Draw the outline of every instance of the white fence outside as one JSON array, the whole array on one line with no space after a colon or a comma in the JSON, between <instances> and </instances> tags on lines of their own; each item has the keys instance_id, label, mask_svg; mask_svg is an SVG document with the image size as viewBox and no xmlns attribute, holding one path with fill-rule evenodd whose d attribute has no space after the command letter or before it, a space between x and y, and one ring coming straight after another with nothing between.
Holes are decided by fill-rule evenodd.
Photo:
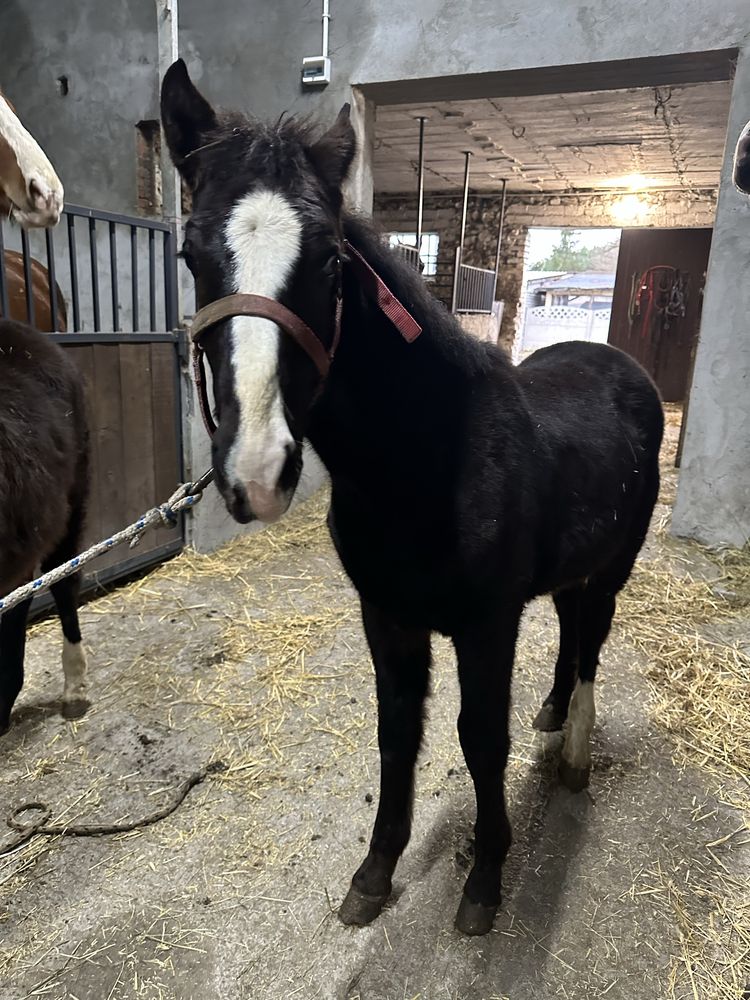
<instances>
[{"instance_id":1,"label":"white fence outside","mask_svg":"<svg viewBox=\"0 0 750 1000\"><path fill-rule=\"evenodd\" d=\"M527 310L517 353L522 357L535 350L562 341L580 340L607 343L611 309L593 310L564 305L554 305L549 307L541 306L531 308Z\"/></svg>"}]
</instances>

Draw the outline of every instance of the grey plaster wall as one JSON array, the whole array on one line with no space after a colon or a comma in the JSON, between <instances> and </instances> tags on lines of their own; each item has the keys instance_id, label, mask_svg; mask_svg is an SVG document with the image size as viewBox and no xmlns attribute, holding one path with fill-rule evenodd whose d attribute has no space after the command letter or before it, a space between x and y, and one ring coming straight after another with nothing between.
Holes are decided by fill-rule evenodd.
<instances>
[{"instance_id":1,"label":"grey plaster wall","mask_svg":"<svg viewBox=\"0 0 750 1000\"><path fill-rule=\"evenodd\" d=\"M0 86L11 98L25 124L47 152L63 181L68 201L116 211L134 211L136 203L135 174L135 125L139 120L158 117L156 21L153 0L0 0ZM57 79L67 76L69 90L66 97L58 92Z\"/></svg>"},{"instance_id":2,"label":"grey plaster wall","mask_svg":"<svg viewBox=\"0 0 750 1000\"><path fill-rule=\"evenodd\" d=\"M750 50L743 51L738 61L730 109L729 128L710 257L701 324L673 524L674 533L697 538L711 545L743 546L750 538L750 281L750 199L735 189L731 181L732 157L737 136L750 118Z\"/></svg>"}]
</instances>

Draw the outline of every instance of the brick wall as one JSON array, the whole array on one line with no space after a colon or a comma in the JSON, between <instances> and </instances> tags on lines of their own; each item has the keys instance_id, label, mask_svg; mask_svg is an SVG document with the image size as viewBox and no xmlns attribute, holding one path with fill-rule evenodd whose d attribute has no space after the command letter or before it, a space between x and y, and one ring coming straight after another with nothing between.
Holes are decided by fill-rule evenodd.
<instances>
[{"instance_id":1,"label":"brick wall","mask_svg":"<svg viewBox=\"0 0 750 1000\"><path fill-rule=\"evenodd\" d=\"M160 123L156 120L146 120L136 123L136 186L137 206L139 214L154 217L161 214L163 205L161 168L160 164L161 146L161 138Z\"/></svg>"},{"instance_id":2,"label":"brick wall","mask_svg":"<svg viewBox=\"0 0 750 1000\"><path fill-rule=\"evenodd\" d=\"M505 302L500 338L500 344L510 351L516 331L518 317L523 315L523 274L526 261L527 236L529 227L617 228L621 226L612 210L619 196L605 194L553 195L524 194L508 196L496 297ZM460 234L461 196L436 194L425 196L423 231L436 231L441 236L436 276L431 284L434 294L449 307L451 300L455 250ZM659 228L712 226L716 207L716 191L655 193L642 198L648 202L649 211L642 224ZM501 201L497 195L473 196L469 200L463 262L479 267L494 268ZM375 195L374 220L385 231L415 231L416 195Z\"/></svg>"}]
</instances>

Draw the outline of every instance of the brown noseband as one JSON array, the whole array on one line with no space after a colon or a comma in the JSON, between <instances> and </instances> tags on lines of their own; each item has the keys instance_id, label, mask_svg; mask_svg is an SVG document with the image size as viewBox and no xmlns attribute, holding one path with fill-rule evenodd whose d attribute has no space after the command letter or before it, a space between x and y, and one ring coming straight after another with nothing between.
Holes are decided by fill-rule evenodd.
<instances>
[{"instance_id":1,"label":"brown noseband","mask_svg":"<svg viewBox=\"0 0 750 1000\"><path fill-rule=\"evenodd\" d=\"M291 336L314 363L322 381L326 379L341 337L342 294L339 286L334 323L334 335L330 349L326 348L320 339L304 321L277 300L255 294L238 293L221 298L200 309L194 316L190 333L194 348L194 376L204 423L210 437L215 434L217 427L212 415L206 384L204 352L199 339L207 330L228 319L239 316L257 317L269 320ZM394 325L406 342L411 343L422 333L423 329L354 246L345 239L344 248L365 292L377 305L379 309Z\"/></svg>"},{"instance_id":2,"label":"brown noseband","mask_svg":"<svg viewBox=\"0 0 750 1000\"><path fill-rule=\"evenodd\" d=\"M200 338L207 330L228 319L240 316L264 318L271 321L294 339L314 363L322 379L326 378L340 338L341 314L341 297L337 301L334 336L330 350L326 349L321 341L305 322L278 301L261 295L237 293L224 297L209 304L197 312L191 326L191 336L194 346L194 374L203 420L209 435L213 436L217 429L208 398L205 373L204 350L200 343Z\"/></svg>"}]
</instances>

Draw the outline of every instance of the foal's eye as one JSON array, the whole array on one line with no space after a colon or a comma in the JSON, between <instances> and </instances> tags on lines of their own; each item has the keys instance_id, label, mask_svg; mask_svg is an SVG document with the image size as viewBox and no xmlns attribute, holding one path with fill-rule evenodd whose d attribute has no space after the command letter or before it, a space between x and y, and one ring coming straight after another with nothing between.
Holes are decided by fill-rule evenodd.
<instances>
[{"instance_id":1,"label":"foal's eye","mask_svg":"<svg viewBox=\"0 0 750 1000\"><path fill-rule=\"evenodd\" d=\"M323 268L323 271L325 275L332 278L337 276L339 272L341 263L339 254L337 252L329 256Z\"/></svg>"}]
</instances>

